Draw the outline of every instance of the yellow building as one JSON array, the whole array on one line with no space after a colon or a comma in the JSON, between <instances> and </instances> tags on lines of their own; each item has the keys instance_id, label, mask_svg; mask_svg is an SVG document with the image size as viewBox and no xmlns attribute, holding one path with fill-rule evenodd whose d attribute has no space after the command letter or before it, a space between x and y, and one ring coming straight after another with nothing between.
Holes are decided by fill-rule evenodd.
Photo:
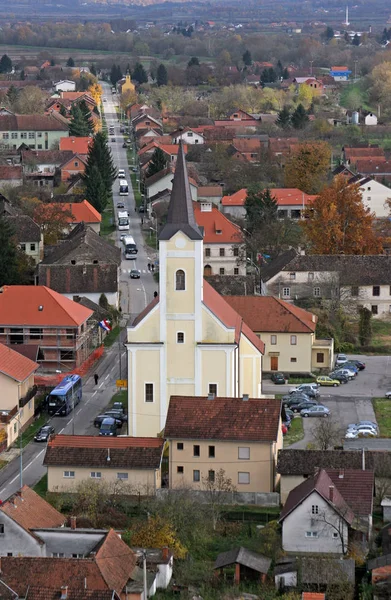
<instances>
[{"instance_id":1,"label":"yellow building","mask_svg":"<svg viewBox=\"0 0 391 600\"><path fill-rule=\"evenodd\" d=\"M169 488L185 488L200 490L205 489L208 481L217 483L219 470L224 469L226 478L231 479L235 491L240 492L266 493L273 492L277 483L276 463L278 450L283 446L281 422L281 400L273 399L225 398L214 398L211 394L209 398L197 397L171 397L166 422L165 437L169 442Z\"/></svg>"},{"instance_id":2,"label":"yellow building","mask_svg":"<svg viewBox=\"0 0 391 600\"><path fill-rule=\"evenodd\" d=\"M40 366L35 362L3 344L0 344L0 388L1 392L0 401L0 449L7 448L12 444L19 435L33 420L35 407L34 398L38 387L34 385L34 373Z\"/></svg>"},{"instance_id":3,"label":"yellow building","mask_svg":"<svg viewBox=\"0 0 391 600\"><path fill-rule=\"evenodd\" d=\"M132 83L129 71L126 74L125 79L121 85L121 94L131 93L135 93L135 85Z\"/></svg>"},{"instance_id":4,"label":"yellow building","mask_svg":"<svg viewBox=\"0 0 391 600\"><path fill-rule=\"evenodd\" d=\"M212 287L203 280L203 236L195 220L190 189L182 144L178 156L167 220L159 235L159 295L135 320L127 332L129 434L133 436L154 436L164 429L170 396L206 396L210 393L224 397L237 397L247 394L255 399L261 397L261 370L264 345L243 320Z\"/></svg>"}]
</instances>

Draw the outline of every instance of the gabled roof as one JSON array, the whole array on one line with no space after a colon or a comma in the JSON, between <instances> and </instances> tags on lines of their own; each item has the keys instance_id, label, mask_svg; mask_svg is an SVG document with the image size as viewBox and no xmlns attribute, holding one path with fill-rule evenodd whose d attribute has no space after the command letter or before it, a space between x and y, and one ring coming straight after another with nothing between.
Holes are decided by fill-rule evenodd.
<instances>
[{"instance_id":1,"label":"gabled roof","mask_svg":"<svg viewBox=\"0 0 391 600\"><path fill-rule=\"evenodd\" d=\"M86 155L78 154L76 153L69 157L67 157L65 161L60 165L60 169L64 169L71 161L73 161L77 160L81 162L85 165L87 164L87 157Z\"/></svg>"},{"instance_id":2,"label":"gabled roof","mask_svg":"<svg viewBox=\"0 0 391 600\"><path fill-rule=\"evenodd\" d=\"M171 396L168 409L164 434L166 439L216 440L258 442L271 443L277 440L279 434L281 405L281 401L276 399L250 399L218 397L212 400L202 397Z\"/></svg>"},{"instance_id":3,"label":"gabled roof","mask_svg":"<svg viewBox=\"0 0 391 600\"><path fill-rule=\"evenodd\" d=\"M0 114L0 131L68 131L68 125L62 123L50 114L51 115L23 114L25 115L7 114L8 115Z\"/></svg>"},{"instance_id":4,"label":"gabled roof","mask_svg":"<svg viewBox=\"0 0 391 600\"><path fill-rule=\"evenodd\" d=\"M67 222L73 224L82 223L80 222L89 223L100 223L102 219L101 215L85 198L82 202L78 203L65 203L67 202L59 203L48 203L47 206L53 206L61 208L65 211L72 213L72 217L67 217Z\"/></svg>"},{"instance_id":5,"label":"gabled roof","mask_svg":"<svg viewBox=\"0 0 391 600\"><path fill-rule=\"evenodd\" d=\"M45 286L10 285L12 286L3 286L0 290L0 326L19 326L28 325L32 326L59 327L73 327L78 326L85 322L94 312L78 304Z\"/></svg>"},{"instance_id":6,"label":"gabled roof","mask_svg":"<svg viewBox=\"0 0 391 600\"><path fill-rule=\"evenodd\" d=\"M217 557L214 565L214 569L221 568L235 564L239 564L263 574L268 574L272 560L269 558L243 547L239 547L219 554Z\"/></svg>"},{"instance_id":7,"label":"gabled roof","mask_svg":"<svg viewBox=\"0 0 391 600\"><path fill-rule=\"evenodd\" d=\"M292 248L281 254L276 258L266 265L261 268L261 275L262 281L266 282L277 274L293 261L297 254L296 250Z\"/></svg>"},{"instance_id":8,"label":"gabled roof","mask_svg":"<svg viewBox=\"0 0 391 600\"><path fill-rule=\"evenodd\" d=\"M27 358L15 350L10 348L4 344L0 344L0 372L10 377L18 382L23 382L33 373L39 368L39 364Z\"/></svg>"},{"instance_id":9,"label":"gabled roof","mask_svg":"<svg viewBox=\"0 0 391 600\"><path fill-rule=\"evenodd\" d=\"M319 468L335 470L357 469L362 469L364 464L366 469L374 469L374 458L376 453L367 451L363 457L362 452L356 452L341 450L332 450L328 451L316 450L292 449L288 448L284 449L278 451L277 472L283 476L309 476L314 475ZM388 456L385 452L381 456Z\"/></svg>"},{"instance_id":10,"label":"gabled roof","mask_svg":"<svg viewBox=\"0 0 391 600\"><path fill-rule=\"evenodd\" d=\"M368 518L368 515L372 515L373 508L374 486L374 471L369 470L351 469L327 469L326 472L348 505L356 515Z\"/></svg>"},{"instance_id":11,"label":"gabled roof","mask_svg":"<svg viewBox=\"0 0 391 600\"><path fill-rule=\"evenodd\" d=\"M25 484L20 492L13 495L0 505L0 511L8 516L26 530L48 528L55 528L64 526L66 518L50 504Z\"/></svg>"},{"instance_id":12,"label":"gabled roof","mask_svg":"<svg viewBox=\"0 0 391 600\"><path fill-rule=\"evenodd\" d=\"M317 317L311 313L292 304L271 296L224 296L225 301L240 314L249 327L255 332L301 333L313 333L316 328Z\"/></svg>"},{"instance_id":13,"label":"gabled roof","mask_svg":"<svg viewBox=\"0 0 391 600\"><path fill-rule=\"evenodd\" d=\"M20 215L18 216L10 216L6 217L7 221L11 224L14 230L14 236L17 242L17 243L30 242L41 242L41 230L39 225L34 222L32 218L26 215Z\"/></svg>"},{"instance_id":14,"label":"gabled roof","mask_svg":"<svg viewBox=\"0 0 391 600\"><path fill-rule=\"evenodd\" d=\"M202 240L202 235L197 224L195 219L192 200L189 180L186 165L184 148L182 142L180 142L178 155L168 213L166 222L159 234L159 240L170 240L179 230L192 240Z\"/></svg>"},{"instance_id":15,"label":"gabled roof","mask_svg":"<svg viewBox=\"0 0 391 600\"><path fill-rule=\"evenodd\" d=\"M279 207L288 206L298 206L302 207L307 206L312 203L317 196L315 195L310 195L297 188L271 188L270 191L271 196L275 199ZM227 206L244 206L247 196L247 189L243 188L230 196L224 196L222 200L222 205Z\"/></svg>"},{"instance_id":16,"label":"gabled roof","mask_svg":"<svg viewBox=\"0 0 391 600\"><path fill-rule=\"evenodd\" d=\"M387 161L382 158L376 158L372 160L359 159L356 161L356 165L357 171L363 174L371 174L375 175L382 174L391 174L391 161Z\"/></svg>"},{"instance_id":17,"label":"gabled roof","mask_svg":"<svg viewBox=\"0 0 391 600\"><path fill-rule=\"evenodd\" d=\"M67 150L71 151L75 153L84 155L88 154L89 147L93 144L93 137L79 137L71 136L67 137L60 138L59 145L60 150Z\"/></svg>"},{"instance_id":18,"label":"gabled roof","mask_svg":"<svg viewBox=\"0 0 391 600\"><path fill-rule=\"evenodd\" d=\"M377 147L349 147L345 146L344 151L345 159L350 160L360 158L364 159L369 157L376 158L376 161L382 157L386 158L385 157L384 149Z\"/></svg>"},{"instance_id":19,"label":"gabled roof","mask_svg":"<svg viewBox=\"0 0 391 600\"><path fill-rule=\"evenodd\" d=\"M235 194L223 196L222 201L221 201L223 206L244 206L246 198L247 198L247 188L243 188L234 193Z\"/></svg>"},{"instance_id":20,"label":"gabled roof","mask_svg":"<svg viewBox=\"0 0 391 600\"><path fill-rule=\"evenodd\" d=\"M211 205L211 209L203 211L200 202L193 202L194 213L197 224L203 231L203 239L204 243L238 244L243 243L243 235L240 227L231 222L224 214L219 211L217 207Z\"/></svg>"},{"instance_id":21,"label":"gabled roof","mask_svg":"<svg viewBox=\"0 0 391 600\"><path fill-rule=\"evenodd\" d=\"M115 590L119 593L123 590L132 573L137 561L137 556L112 528L100 544L95 556L95 561L109 589Z\"/></svg>"},{"instance_id":22,"label":"gabled roof","mask_svg":"<svg viewBox=\"0 0 391 600\"><path fill-rule=\"evenodd\" d=\"M25 167L29 167L32 161L37 164L43 164L60 165L66 160L72 157L73 153L69 149L63 150L64 149L56 150L38 150L36 151L29 148L21 151L22 162ZM60 144L63 139L69 139L67 138L60 138Z\"/></svg>"},{"instance_id":23,"label":"gabled roof","mask_svg":"<svg viewBox=\"0 0 391 600\"><path fill-rule=\"evenodd\" d=\"M283 521L291 513L308 497L314 492L317 492L347 523L351 524L354 519L354 514L350 507L342 496L325 470L321 469L314 477L309 478L300 484L290 492L283 508L280 514L279 522ZM334 489L332 499L330 497L330 488Z\"/></svg>"},{"instance_id":24,"label":"gabled roof","mask_svg":"<svg viewBox=\"0 0 391 600\"><path fill-rule=\"evenodd\" d=\"M87 435L83 436L61 435L56 434L50 440L47 446L44 462L46 466L94 467L98 468L147 469L159 469L164 445L164 440L160 438L153 438L121 437L113 438Z\"/></svg>"}]
</instances>

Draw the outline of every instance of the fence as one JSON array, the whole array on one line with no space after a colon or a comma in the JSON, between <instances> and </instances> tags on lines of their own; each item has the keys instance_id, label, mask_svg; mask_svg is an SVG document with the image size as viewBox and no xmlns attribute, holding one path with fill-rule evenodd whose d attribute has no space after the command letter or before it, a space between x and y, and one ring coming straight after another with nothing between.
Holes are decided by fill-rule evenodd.
<instances>
[{"instance_id":1,"label":"fence","mask_svg":"<svg viewBox=\"0 0 391 600\"><path fill-rule=\"evenodd\" d=\"M231 492L224 494L222 503L230 505L238 504L243 505L250 505L268 507L280 507L280 494L275 492L266 493L248 492ZM191 494L198 500L201 502L208 503L209 499L208 492L201 490L191 490ZM157 496L163 499L165 495L175 492L175 490L164 488L157 490Z\"/></svg>"},{"instance_id":2,"label":"fence","mask_svg":"<svg viewBox=\"0 0 391 600\"><path fill-rule=\"evenodd\" d=\"M36 385L43 387L54 387L59 384L66 375L77 374L83 377L91 368L102 356L104 351L103 345L95 349L85 361L78 367L68 373L63 373L47 375L35 375L34 381Z\"/></svg>"}]
</instances>

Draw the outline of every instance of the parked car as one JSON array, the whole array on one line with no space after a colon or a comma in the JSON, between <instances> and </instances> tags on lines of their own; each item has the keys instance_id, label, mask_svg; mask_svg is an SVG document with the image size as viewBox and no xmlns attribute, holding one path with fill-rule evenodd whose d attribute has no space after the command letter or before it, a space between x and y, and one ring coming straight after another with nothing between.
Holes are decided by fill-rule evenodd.
<instances>
[{"instance_id":1,"label":"parked car","mask_svg":"<svg viewBox=\"0 0 391 600\"><path fill-rule=\"evenodd\" d=\"M296 392L297 391L304 392L307 396L311 398L315 398L319 396L318 384L312 385L314 384L302 384L294 388L290 388L289 393L291 394Z\"/></svg>"},{"instance_id":2,"label":"parked car","mask_svg":"<svg viewBox=\"0 0 391 600\"><path fill-rule=\"evenodd\" d=\"M344 354L338 354L336 357L335 361L335 365L337 366L342 365L347 362L348 362L348 359L346 355Z\"/></svg>"},{"instance_id":3,"label":"parked car","mask_svg":"<svg viewBox=\"0 0 391 600\"><path fill-rule=\"evenodd\" d=\"M125 412L124 411L123 403L119 401L115 402L114 402L111 409L114 410L120 410L121 412Z\"/></svg>"},{"instance_id":4,"label":"parked car","mask_svg":"<svg viewBox=\"0 0 391 600\"><path fill-rule=\"evenodd\" d=\"M288 396L284 396L282 399L283 406L286 408L290 408L292 411L291 406L294 404L298 404L301 402L310 401L310 399L307 395L303 394L293 394Z\"/></svg>"},{"instance_id":5,"label":"parked car","mask_svg":"<svg viewBox=\"0 0 391 600\"><path fill-rule=\"evenodd\" d=\"M300 411L300 415L303 417L328 417L330 414L330 410L326 407L322 405L317 405L310 407Z\"/></svg>"},{"instance_id":6,"label":"parked car","mask_svg":"<svg viewBox=\"0 0 391 600\"><path fill-rule=\"evenodd\" d=\"M105 419L109 418L109 415L105 414L102 414L95 417L94 422L94 426L99 429L102 423ZM115 419L118 428L122 427L122 420L121 420L117 418Z\"/></svg>"},{"instance_id":7,"label":"parked car","mask_svg":"<svg viewBox=\"0 0 391 600\"><path fill-rule=\"evenodd\" d=\"M331 378L340 381L340 383L346 384L349 382L349 378L344 374L338 371L336 371L329 374L330 379Z\"/></svg>"},{"instance_id":8,"label":"parked car","mask_svg":"<svg viewBox=\"0 0 391 600\"><path fill-rule=\"evenodd\" d=\"M295 413L301 413L301 411L309 408L312 406L316 406L318 405L316 401L312 400L308 400L308 401L296 403L297 404L292 404L290 408Z\"/></svg>"},{"instance_id":9,"label":"parked car","mask_svg":"<svg viewBox=\"0 0 391 600\"><path fill-rule=\"evenodd\" d=\"M117 427L116 420L112 418L108 417L106 417L102 422L100 426L99 435L102 436L117 436Z\"/></svg>"},{"instance_id":10,"label":"parked car","mask_svg":"<svg viewBox=\"0 0 391 600\"><path fill-rule=\"evenodd\" d=\"M347 426L349 430L350 429L351 429L359 427L363 425L367 425L374 428L374 429L378 430L378 426L376 422L374 422L367 420L362 420L355 424L350 424Z\"/></svg>"},{"instance_id":11,"label":"parked car","mask_svg":"<svg viewBox=\"0 0 391 600\"><path fill-rule=\"evenodd\" d=\"M349 380L353 380L357 375L357 372L344 367L339 369L336 372L340 373L346 376Z\"/></svg>"},{"instance_id":12,"label":"parked car","mask_svg":"<svg viewBox=\"0 0 391 600\"><path fill-rule=\"evenodd\" d=\"M373 430L373 431L376 435L377 436L379 432L377 428L370 424L361 424L363 425L358 425L348 426L346 432L358 432L369 429Z\"/></svg>"},{"instance_id":13,"label":"parked car","mask_svg":"<svg viewBox=\"0 0 391 600\"><path fill-rule=\"evenodd\" d=\"M44 425L46 426L41 427L38 431L34 437L35 442L47 442L50 436L51 435L55 433L55 429L54 427L49 425Z\"/></svg>"},{"instance_id":14,"label":"parked car","mask_svg":"<svg viewBox=\"0 0 391 600\"><path fill-rule=\"evenodd\" d=\"M287 417L288 417L292 420L294 417L295 416L292 410L291 409L286 407L285 409L285 413Z\"/></svg>"},{"instance_id":15,"label":"parked car","mask_svg":"<svg viewBox=\"0 0 391 600\"><path fill-rule=\"evenodd\" d=\"M345 439L356 439L360 437L377 437L377 432L372 428L362 428L364 429L347 431L345 435Z\"/></svg>"},{"instance_id":16,"label":"parked car","mask_svg":"<svg viewBox=\"0 0 391 600\"><path fill-rule=\"evenodd\" d=\"M109 409L105 411L104 415L109 416L116 419L121 421L121 423L127 422L128 420L128 415L122 410L113 409Z\"/></svg>"},{"instance_id":17,"label":"parked car","mask_svg":"<svg viewBox=\"0 0 391 600\"><path fill-rule=\"evenodd\" d=\"M364 362L354 359L356 360L351 360L348 362L356 364L358 368L360 371L365 369L366 368L366 364Z\"/></svg>"},{"instance_id":18,"label":"parked car","mask_svg":"<svg viewBox=\"0 0 391 600\"><path fill-rule=\"evenodd\" d=\"M283 373L273 373L271 376L271 381L278 385L279 384L285 384L286 382L285 377Z\"/></svg>"},{"instance_id":19,"label":"parked car","mask_svg":"<svg viewBox=\"0 0 391 600\"><path fill-rule=\"evenodd\" d=\"M331 377L325 376L319 376L317 379L317 383L322 386L332 386L336 387L340 385L340 381L336 379L332 379Z\"/></svg>"},{"instance_id":20,"label":"parked car","mask_svg":"<svg viewBox=\"0 0 391 600\"><path fill-rule=\"evenodd\" d=\"M391 398L391 391L389 391L385 393L385 397L387 398Z\"/></svg>"},{"instance_id":21,"label":"parked car","mask_svg":"<svg viewBox=\"0 0 391 600\"><path fill-rule=\"evenodd\" d=\"M133 279L140 279L141 275L141 271L137 269L132 269L130 272L130 278Z\"/></svg>"},{"instance_id":22,"label":"parked car","mask_svg":"<svg viewBox=\"0 0 391 600\"><path fill-rule=\"evenodd\" d=\"M282 430L282 434L285 435L286 435L288 431L288 428L283 422L281 426Z\"/></svg>"},{"instance_id":23,"label":"parked car","mask_svg":"<svg viewBox=\"0 0 391 600\"><path fill-rule=\"evenodd\" d=\"M358 374L359 370L356 364L352 362L349 361L343 365L342 368L343 369L347 369L352 371L355 372L356 376Z\"/></svg>"}]
</instances>

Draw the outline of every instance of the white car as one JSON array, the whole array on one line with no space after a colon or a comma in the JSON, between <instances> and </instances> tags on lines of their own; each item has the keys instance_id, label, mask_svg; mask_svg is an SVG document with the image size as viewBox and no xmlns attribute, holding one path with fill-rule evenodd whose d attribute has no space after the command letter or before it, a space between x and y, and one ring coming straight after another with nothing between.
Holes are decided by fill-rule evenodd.
<instances>
[{"instance_id":1,"label":"white car","mask_svg":"<svg viewBox=\"0 0 391 600\"><path fill-rule=\"evenodd\" d=\"M391 391L389 391L385 393L385 397L387 398L391 398Z\"/></svg>"},{"instance_id":2,"label":"white car","mask_svg":"<svg viewBox=\"0 0 391 600\"><path fill-rule=\"evenodd\" d=\"M350 432L361 432L362 430L366 431L365 430L369 429L373 431L375 435L378 435L378 429L374 425L366 424L360 424L356 425L349 425L347 429L347 433Z\"/></svg>"},{"instance_id":3,"label":"white car","mask_svg":"<svg viewBox=\"0 0 391 600\"><path fill-rule=\"evenodd\" d=\"M351 380L352 380L356 377L357 373L356 372L349 369L347 369L341 368L343 369L339 369L335 372L337 372L344 375L350 379Z\"/></svg>"},{"instance_id":4,"label":"white car","mask_svg":"<svg viewBox=\"0 0 391 600\"><path fill-rule=\"evenodd\" d=\"M358 430L349 430L346 432L345 439L357 439L360 437L377 437L377 432L372 428L368 427L366 428L361 428Z\"/></svg>"},{"instance_id":5,"label":"white car","mask_svg":"<svg viewBox=\"0 0 391 600\"><path fill-rule=\"evenodd\" d=\"M319 395L319 389L318 391L319 384L315 383L306 383L293 387L289 388L289 395L298 391L306 393L310 392L307 394L311 397L318 397Z\"/></svg>"},{"instance_id":6,"label":"white car","mask_svg":"<svg viewBox=\"0 0 391 600\"><path fill-rule=\"evenodd\" d=\"M342 365L347 362L348 362L348 359L346 355L344 354L338 354L335 361L335 365L338 366L338 365Z\"/></svg>"}]
</instances>

